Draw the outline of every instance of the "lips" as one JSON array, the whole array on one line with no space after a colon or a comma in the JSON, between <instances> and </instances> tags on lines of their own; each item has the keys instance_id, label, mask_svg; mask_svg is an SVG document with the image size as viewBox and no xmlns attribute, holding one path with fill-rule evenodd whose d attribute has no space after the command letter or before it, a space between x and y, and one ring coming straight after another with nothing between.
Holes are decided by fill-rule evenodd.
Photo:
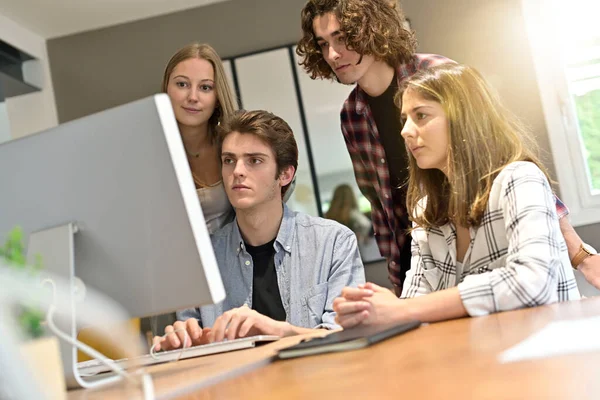
<instances>
[{"instance_id":1,"label":"lips","mask_svg":"<svg viewBox=\"0 0 600 400\"><path fill-rule=\"evenodd\" d=\"M231 188L234 190L243 190L248 189L250 188L244 185L235 185Z\"/></svg>"},{"instance_id":2,"label":"lips","mask_svg":"<svg viewBox=\"0 0 600 400\"><path fill-rule=\"evenodd\" d=\"M343 65L335 68L335 71L341 71L345 69L351 65L349 64L345 64L347 65Z\"/></svg>"},{"instance_id":3,"label":"lips","mask_svg":"<svg viewBox=\"0 0 600 400\"><path fill-rule=\"evenodd\" d=\"M193 108L186 107L182 107L185 111L189 113L196 114L200 112L201 110Z\"/></svg>"},{"instance_id":4,"label":"lips","mask_svg":"<svg viewBox=\"0 0 600 400\"><path fill-rule=\"evenodd\" d=\"M413 154L413 155L417 152L424 148L424 146L413 146L415 147L410 147L411 154L412 152Z\"/></svg>"}]
</instances>

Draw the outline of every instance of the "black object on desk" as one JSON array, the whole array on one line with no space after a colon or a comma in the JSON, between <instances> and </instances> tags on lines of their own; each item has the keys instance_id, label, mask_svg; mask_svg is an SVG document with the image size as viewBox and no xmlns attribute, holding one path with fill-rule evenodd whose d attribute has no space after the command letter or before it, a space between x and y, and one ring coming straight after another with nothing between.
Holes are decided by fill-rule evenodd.
<instances>
[{"instance_id":1,"label":"black object on desk","mask_svg":"<svg viewBox=\"0 0 600 400\"><path fill-rule=\"evenodd\" d=\"M293 358L311 355L352 350L363 348L400 334L404 333L417 328L421 325L421 321L408 321L397 325L382 327L362 326L332 333L326 336L306 339L296 345L283 349L278 352L277 359L283 359Z\"/></svg>"}]
</instances>

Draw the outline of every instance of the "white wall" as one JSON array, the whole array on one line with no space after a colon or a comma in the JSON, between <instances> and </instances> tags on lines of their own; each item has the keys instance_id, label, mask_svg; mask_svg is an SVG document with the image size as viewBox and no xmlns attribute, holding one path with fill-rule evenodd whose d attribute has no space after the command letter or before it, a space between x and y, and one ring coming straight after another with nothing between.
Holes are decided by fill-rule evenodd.
<instances>
[{"instance_id":1,"label":"white wall","mask_svg":"<svg viewBox=\"0 0 600 400\"><path fill-rule=\"evenodd\" d=\"M6 99L5 103L10 127L10 134L12 138L20 137L56 126L58 121L55 101L47 54L46 41L41 37L24 28L0 13L0 39L38 59L39 63L28 70L27 74L33 73L39 75L35 80L39 80L42 85L42 91Z\"/></svg>"}]
</instances>

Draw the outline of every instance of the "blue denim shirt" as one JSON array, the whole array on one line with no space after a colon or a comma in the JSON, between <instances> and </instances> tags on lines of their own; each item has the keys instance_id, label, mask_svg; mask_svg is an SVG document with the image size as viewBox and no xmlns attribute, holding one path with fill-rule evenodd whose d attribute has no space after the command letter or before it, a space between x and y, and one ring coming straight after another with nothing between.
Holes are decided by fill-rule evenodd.
<instances>
[{"instance_id":1,"label":"blue denim shirt","mask_svg":"<svg viewBox=\"0 0 600 400\"><path fill-rule=\"evenodd\" d=\"M334 329L340 327L334 322L333 300L340 295L343 287L357 285L365 282L364 269L359 253L355 235L351 230L334 221L310 216L303 213L293 212L284 204L283 218L277 237L274 243L275 252L274 261L281 298L287 317L287 322L293 325L306 328L321 328ZM177 313L178 319L183 320L193 317L198 319L204 327L211 327L218 316L226 311L245 305L252 306L253 260L246 250L236 219L213 234L212 239L213 246L227 296L225 300L219 304L184 310Z\"/></svg>"}]
</instances>

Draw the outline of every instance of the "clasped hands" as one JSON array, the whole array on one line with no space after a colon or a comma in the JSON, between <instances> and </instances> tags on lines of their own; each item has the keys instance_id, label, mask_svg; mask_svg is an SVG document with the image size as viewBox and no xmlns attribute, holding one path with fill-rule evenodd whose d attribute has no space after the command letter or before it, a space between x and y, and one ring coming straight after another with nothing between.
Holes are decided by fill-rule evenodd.
<instances>
[{"instance_id":1,"label":"clasped hands","mask_svg":"<svg viewBox=\"0 0 600 400\"><path fill-rule=\"evenodd\" d=\"M201 328L196 318L190 318L185 321L178 321L165 328L165 336L154 336L153 341L154 351L179 349L184 343L188 347L217 342L227 339L229 340L262 334L266 335L285 336L288 332L288 323L284 321L276 321L255 311L245 305L228 311L217 318L212 328Z\"/></svg>"},{"instance_id":2,"label":"clasped hands","mask_svg":"<svg viewBox=\"0 0 600 400\"><path fill-rule=\"evenodd\" d=\"M345 329L351 328L360 324L382 326L398 321L402 318L402 314L403 300L399 300L397 296L390 290L377 285L373 283L360 284L357 288L345 287L342 291L341 296L336 298L333 303L333 309L337 313L336 322Z\"/></svg>"}]
</instances>

